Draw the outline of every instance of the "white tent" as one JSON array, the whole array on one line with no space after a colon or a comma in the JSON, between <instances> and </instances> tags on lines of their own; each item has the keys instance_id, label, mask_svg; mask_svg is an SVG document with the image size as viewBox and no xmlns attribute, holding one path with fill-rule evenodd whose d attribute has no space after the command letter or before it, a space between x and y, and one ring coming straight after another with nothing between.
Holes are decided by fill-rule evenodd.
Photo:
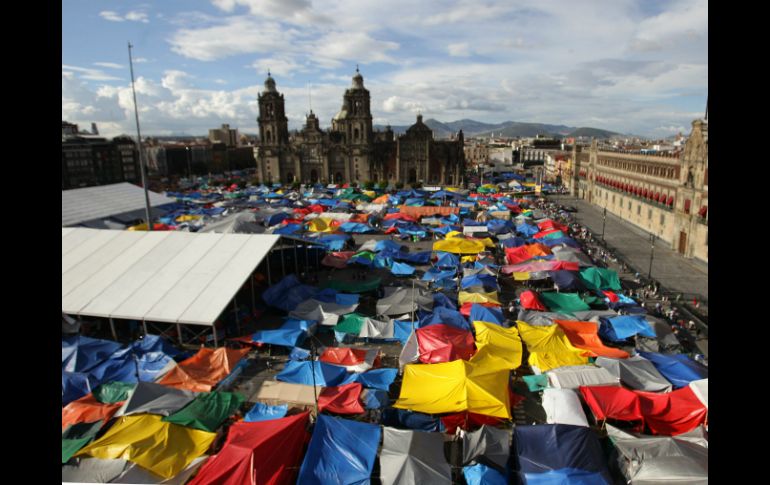
<instances>
[{"instance_id":1,"label":"white tent","mask_svg":"<svg viewBox=\"0 0 770 485\"><path fill-rule=\"evenodd\" d=\"M67 314L212 326L227 305L280 238L276 235L205 234L178 232L136 232L101 230L82 228L62 228L62 312Z\"/></svg>"},{"instance_id":2,"label":"white tent","mask_svg":"<svg viewBox=\"0 0 770 485\"><path fill-rule=\"evenodd\" d=\"M588 427L588 423L581 404L576 392L571 389L547 388L543 390L542 401L542 406L546 413L547 423L552 424L565 424Z\"/></svg>"},{"instance_id":3,"label":"white tent","mask_svg":"<svg viewBox=\"0 0 770 485\"><path fill-rule=\"evenodd\" d=\"M93 222L111 217L121 217L121 219L145 219L145 198L143 189L127 182L115 184L62 191L62 226L70 226L82 223ZM155 207L175 203L175 199L149 191L150 207ZM152 216L163 215L165 211L152 210Z\"/></svg>"}]
</instances>

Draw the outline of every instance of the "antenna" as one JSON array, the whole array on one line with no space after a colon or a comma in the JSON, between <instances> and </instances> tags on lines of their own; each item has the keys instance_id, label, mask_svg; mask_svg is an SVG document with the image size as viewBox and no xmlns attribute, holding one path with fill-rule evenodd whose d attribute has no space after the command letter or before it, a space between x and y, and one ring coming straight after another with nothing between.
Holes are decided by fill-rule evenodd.
<instances>
[{"instance_id":1,"label":"antenna","mask_svg":"<svg viewBox=\"0 0 770 485\"><path fill-rule=\"evenodd\" d=\"M138 108L136 98L131 50L132 46L129 40L128 45L131 77L133 97L135 109L135 115L137 131L137 137L141 178L145 196L145 208L148 231L152 231L152 223L150 215L150 206L145 165L143 158L143 154L138 113Z\"/></svg>"},{"instance_id":2,"label":"antenna","mask_svg":"<svg viewBox=\"0 0 770 485\"><path fill-rule=\"evenodd\" d=\"M308 85L308 89L309 107L311 114L312 112L312 103L311 90L311 86L309 82Z\"/></svg>"}]
</instances>

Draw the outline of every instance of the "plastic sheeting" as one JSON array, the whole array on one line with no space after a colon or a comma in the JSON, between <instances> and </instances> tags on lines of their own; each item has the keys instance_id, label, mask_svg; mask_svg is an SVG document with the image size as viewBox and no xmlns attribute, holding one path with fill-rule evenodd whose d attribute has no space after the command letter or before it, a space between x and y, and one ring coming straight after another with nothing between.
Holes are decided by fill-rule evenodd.
<instances>
[{"instance_id":1,"label":"plastic sheeting","mask_svg":"<svg viewBox=\"0 0 770 485\"><path fill-rule=\"evenodd\" d=\"M530 354L528 360L529 364L536 367L542 372L555 368L572 365L584 365L588 363L588 359L584 350L574 347L558 325L544 326L533 326L521 321L516 321L521 338L525 343Z\"/></svg>"},{"instance_id":2,"label":"plastic sheeting","mask_svg":"<svg viewBox=\"0 0 770 485\"><path fill-rule=\"evenodd\" d=\"M434 324L416 330L419 352L419 360L424 363L435 363L448 362L459 359L468 360L476 352L473 335L469 331L460 329L453 326L442 324Z\"/></svg>"},{"instance_id":3,"label":"plastic sheeting","mask_svg":"<svg viewBox=\"0 0 770 485\"><path fill-rule=\"evenodd\" d=\"M604 268L600 268L595 266L591 266L580 271L580 277L588 288L594 290L607 290L620 291L622 288L616 271Z\"/></svg>"},{"instance_id":4,"label":"plastic sheeting","mask_svg":"<svg viewBox=\"0 0 770 485\"><path fill-rule=\"evenodd\" d=\"M547 388L543 391L542 400L542 406L546 413L546 419L548 424L564 424L588 427L588 423L577 393L570 389Z\"/></svg>"},{"instance_id":5,"label":"plastic sheeting","mask_svg":"<svg viewBox=\"0 0 770 485\"><path fill-rule=\"evenodd\" d=\"M91 393L79 399L71 402L61 409L62 421L62 430L70 426L80 423L91 423L99 421L108 422L116 412L124 404L121 402L110 404L104 404L96 400Z\"/></svg>"},{"instance_id":6,"label":"plastic sheeting","mask_svg":"<svg viewBox=\"0 0 770 485\"><path fill-rule=\"evenodd\" d=\"M509 370L491 369L461 360L451 362L429 365L409 365L405 367L400 397L393 407L428 413L444 413L468 411L507 419L511 419L508 390Z\"/></svg>"},{"instance_id":7,"label":"plastic sheeting","mask_svg":"<svg viewBox=\"0 0 770 485\"><path fill-rule=\"evenodd\" d=\"M297 305L295 309L289 313L289 317L301 320L316 321L320 324L328 326L336 325L340 316L349 313L354 312L359 304L345 305L341 305L334 302L326 302L313 299L309 299Z\"/></svg>"},{"instance_id":8,"label":"plastic sheeting","mask_svg":"<svg viewBox=\"0 0 770 485\"><path fill-rule=\"evenodd\" d=\"M309 285L305 285L300 282L297 276L293 274L289 274L280 281L267 289L263 292L262 297L267 304L288 312L294 310L297 305L306 300L315 296L319 290L315 287Z\"/></svg>"},{"instance_id":9,"label":"plastic sheeting","mask_svg":"<svg viewBox=\"0 0 770 485\"><path fill-rule=\"evenodd\" d=\"M418 412L414 412L402 409L387 408L382 411L381 423L386 426L398 427L400 429L411 429L431 432L438 431L442 431L439 418L426 414Z\"/></svg>"},{"instance_id":10,"label":"plastic sheeting","mask_svg":"<svg viewBox=\"0 0 770 485\"><path fill-rule=\"evenodd\" d=\"M500 305L498 294L496 291L490 292L470 292L460 291L458 297L458 303L462 305L468 302L475 303L492 303Z\"/></svg>"},{"instance_id":11,"label":"plastic sheeting","mask_svg":"<svg viewBox=\"0 0 770 485\"><path fill-rule=\"evenodd\" d=\"M469 319L471 322L480 321L494 323L499 325L503 325L505 321L502 310L498 307L492 307L479 304L472 304Z\"/></svg>"},{"instance_id":12,"label":"plastic sheeting","mask_svg":"<svg viewBox=\"0 0 770 485\"><path fill-rule=\"evenodd\" d=\"M324 387L318 395L318 405L319 411L326 411L338 414L360 414L366 412L362 406L360 398L363 386L359 383L351 383L338 386L334 386Z\"/></svg>"},{"instance_id":13,"label":"plastic sheeting","mask_svg":"<svg viewBox=\"0 0 770 485\"><path fill-rule=\"evenodd\" d=\"M614 419L625 421L641 421L637 429L641 429L641 425L645 425L655 434L666 435L675 435L688 432L704 423L708 413L707 409L688 386L665 394L660 394L638 391L632 391L621 387L607 386L589 386L580 388L580 392L597 420Z\"/></svg>"},{"instance_id":14,"label":"plastic sheeting","mask_svg":"<svg viewBox=\"0 0 770 485\"><path fill-rule=\"evenodd\" d=\"M436 324L446 324L464 330L470 330L470 326L464 317L460 312L444 307L434 306L433 312L420 319L419 327L425 327Z\"/></svg>"},{"instance_id":15,"label":"plastic sheeting","mask_svg":"<svg viewBox=\"0 0 770 485\"><path fill-rule=\"evenodd\" d=\"M608 472L600 443L594 432L587 427L562 424L546 424L530 426L515 426L514 431L514 447L517 457L519 471L526 474L529 484L530 474L534 475L568 469L579 472L598 473L604 476L607 484L612 483ZM555 480L541 483L561 483ZM564 483L583 483L574 481Z\"/></svg>"},{"instance_id":16,"label":"plastic sheeting","mask_svg":"<svg viewBox=\"0 0 770 485\"><path fill-rule=\"evenodd\" d=\"M558 270L556 271L550 271L549 276L553 281L556 288L560 291L585 291L586 287L575 271Z\"/></svg>"},{"instance_id":17,"label":"plastic sheeting","mask_svg":"<svg viewBox=\"0 0 770 485\"><path fill-rule=\"evenodd\" d=\"M495 366L512 370L517 368L521 365L523 352L522 342L516 327L504 328L496 324L477 321L473 323L475 329L477 353L472 357L471 362L484 365Z\"/></svg>"},{"instance_id":18,"label":"plastic sheeting","mask_svg":"<svg viewBox=\"0 0 770 485\"><path fill-rule=\"evenodd\" d=\"M612 374L604 368L592 365L578 365L562 367L551 370L545 373L551 386L555 388L568 389L577 389L582 386L615 385L620 385L620 379Z\"/></svg>"},{"instance_id":19,"label":"plastic sheeting","mask_svg":"<svg viewBox=\"0 0 770 485\"><path fill-rule=\"evenodd\" d=\"M539 311L527 310L520 310L518 314L517 320L522 321L535 326L549 326L555 324L554 321L558 319L567 320L573 318L568 315L561 313Z\"/></svg>"},{"instance_id":20,"label":"plastic sheeting","mask_svg":"<svg viewBox=\"0 0 770 485\"><path fill-rule=\"evenodd\" d=\"M341 347L327 347L319 357L319 360L326 363L336 365L343 367L349 372L363 372L367 370L380 365L379 356L380 352L379 349L372 349Z\"/></svg>"},{"instance_id":21,"label":"plastic sheeting","mask_svg":"<svg viewBox=\"0 0 770 485\"><path fill-rule=\"evenodd\" d=\"M624 359L619 359L600 357L596 359L595 364L600 367L604 368L614 376L619 378L622 383L632 389L654 392L669 392L672 388L671 383L660 374L652 363L646 359L638 355Z\"/></svg>"},{"instance_id":22,"label":"plastic sheeting","mask_svg":"<svg viewBox=\"0 0 770 485\"><path fill-rule=\"evenodd\" d=\"M441 251L456 254L477 254L485 250L485 244L479 240L458 238L459 237L454 237L434 242L433 247L433 251Z\"/></svg>"},{"instance_id":23,"label":"plastic sheeting","mask_svg":"<svg viewBox=\"0 0 770 485\"><path fill-rule=\"evenodd\" d=\"M190 484L207 484L238 485L250 483L275 485L293 482L296 476L296 469L301 462L304 445L309 437L307 430L310 414L306 412L294 416L255 423L236 423L229 429L227 439L222 449L208 460Z\"/></svg>"},{"instance_id":24,"label":"plastic sheeting","mask_svg":"<svg viewBox=\"0 0 770 485\"><path fill-rule=\"evenodd\" d=\"M580 297L577 293L542 292L540 296L543 302L548 308L550 311L566 313L570 314L575 311L579 311L590 310L590 308Z\"/></svg>"},{"instance_id":25,"label":"plastic sheeting","mask_svg":"<svg viewBox=\"0 0 770 485\"><path fill-rule=\"evenodd\" d=\"M244 422L258 422L279 419L286 416L288 409L288 405L286 404L273 406L258 402L244 415Z\"/></svg>"},{"instance_id":26,"label":"plastic sheeting","mask_svg":"<svg viewBox=\"0 0 770 485\"><path fill-rule=\"evenodd\" d=\"M462 464L467 465L473 463L482 463L496 468L501 471L505 471L510 453L510 446L511 434L509 430L482 425L480 429L466 434L463 439L462 454Z\"/></svg>"},{"instance_id":27,"label":"plastic sheeting","mask_svg":"<svg viewBox=\"0 0 770 485\"><path fill-rule=\"evenodd\" d=\"M470 485L507 485L508 481L505 475L495 469L479 463L475 465L463 467L463 475L467 484Z\"/></svg>"},{"instance_id":28,"label":"plastic sheeting","mask_svg":"<svg viewBox=\"0 0 770 485\"><path fill-rule=\"evenodd\" d=\"M237 393L223 392L199 393L192 402L175 413L163 418L163 421L205 431L215 432L224 421L240 408L245 398Z\"/></svg>"},{"instance_id":29,"label":"plastic sheeting","mask_svg":"<svg viewBox=\"0 0 770 485\"><path fill-rule=\"evenodd\" d=\"M377 301L376 308L377 315L400 315L421 309L428 311L433 310L434 301L431 294L419 288L389 287L385 287L385 297Z\"/></svg>"},{"instance_id":30,"label":"plastic sheeting","mask_svg":"<svg viewBox=\"0 0 770 485\"><path fill-rule=\"evenodd\" d=\"M618 463L621 472L630 484L662 484L671 483L695 485L702 485L708 483L708 442L703 436L702 430L697 429L692 432L674 437L662 437L630 433L607 424L607 433L617 452Z\"/></svg>"},{"instance_id":31,"label":"plastic sheeting","mask_svg":"<svg viewBox=\"0 0 770 485\"><path fill-rule=\"evenodd\" d=\"M299 473L298 483L307 484L326 484L330 483L359 484L368 483L376 456L381 434L380 426L331 417L321 414L316 422L310 443Z\"/></svg>"},{"instance_id":32,"label":"plastic sheeting","mask_svg":"<svg viewBox=\"0 0 770 485\"><path fill-rule=\"evenodd\" d=\"M580 267L592 267L593 263L590 258L583 253L580 249L568 246L561 247L555 246L551 250L556 260L578 263ZM617 280L617 275L614 276Z\"/></svg>"},{"instance_id":33,"label":"plastic sheeting","mask_svg":"<svg viewBox=\"0 0 770 485\"><path fill-rule=\"evenodd\" d=\"M655 332L647 321L643 315L623 315L606 318L601 316L601 325L599 332L602 337L608 340L616 342L621 341L638 334L642 336L656 338Z\"/></svg>"},{"instance_id":34,"label":"plastic sheeting","mask_svg":"<svg viewBox=\"0 0 770 485\"><path fill-rule=\"evenodd\" d=\"M537 293L531 290L526 290L519 295L520 304L522 308L529 310L546 311L547 309L540 300Z\"/></svg>"},{"instance_id":35,"label":"plastic sheeting","mask_svg":"<svg viewBox=\"0 0 770 485\"><path fill-rule=\"evenodd\" d=\"M170 478L176 475L207 450L214 441L217 434L162 422L162 417L149 414L142 414L135 416L124 416L119 418L103 436L80 451L76 456L88 455L104 459L122 458L133 462L165 478Z\"/></svg>"},{"instance_id":36,"label":"plastic sheeting","mask_svg":"<svg viewBox=\"0 0 770 485\"><path fill-rule=\"evenodd\" d=\"M283 369L275 378L280 381L297 384L313 386L315 382L315 386L334 386L342 382L347 375L346 368L317 361L313 362L307 361L288 361ZM312 374L315 373L315 381Z\"/></svg>"},{"instance_id":37,"label":"plastic sheeting","mask_svg":"<svg viewBox=\"0 0 770 485\"><path fill-rule=\"evenodd\" d=\"M415 273L415 268L407 264L398 262L394 262L391 268L392 273L397 276L407 276L411 275Z\"/></svg>"},{"instance_id":38,"label":"plastic sheeting","mask_svg":"<svg viewBox=\"0 0 770 485\"><path fill-rule=\"evenodd\" d=\"M708 368L694 361L688 356L684 354L666 355L658 353L644 352L639 352L639 355L651 362L663 377L673 384L674 388L679 388L687 386L692 382L698 380L703 379L708 377Z\"/></svg>"},{"instance_id":39,"label":"plastic sheeting","mask_svg":"<svg viewBox=\"0 0 770 485\"><path fill-rule=\"evenodd\" d=\"M250 349L232 349L223 347L216 349L202 348L193 356L185 360L166 374L158 383L166 386L198 392L208 392L230 373L242 358L247 355Z\"/></svg>"},{"instance_id":40,"label":"plastic sheeting","mask_svg":"<svg viewBox=\"0 0 770 485\"><path fill-rule=\"evenodd\" d=\"M599 337L598 333L599 327L598 323L583 321L576 321L554 320L554 323L559 325L573 346L588 351L592 357L596 357L601 356L615 358L628 358L629 354L623 350L605 346Z\"/></svg>"},{"instance_id":41,"label":"plastic sheeting","mask_svg":"<svg viewBox=\"0 0 770 485\"><path fill-rule=\"evenodd\" d=\"M444 440L442 434L416 431L408 431L385 427L383 434L383 446L380 454L381 478L383 485L390 484L421 485L427 483L447 483L451 481L451 468L444 456Z\"/></svg>"},{"instance_id":42,"label":"plastic sheeting","mask_svg":"<svg viewBox=\"0 0 770 485\"><path fill-rule=\"evenodd\" d=\"M689 386L698 399L702 402L704 406L708 409L708 379L699 380L690 382Z\"/></svg>"},{"instance_id":43,"label":"plastic sheeting","mask_svg":"<svg viewBox=\"0 0 770 485\"><path fill-rule=\"evenodd\" d=\"M143 413L157 414L167 416L177 411L192 402L195 396L193 392L188 391L181 389L177 389L154 383L139 382L137 386L120 411L119 415L127 415Z\"/></svg>"}]
</instances>

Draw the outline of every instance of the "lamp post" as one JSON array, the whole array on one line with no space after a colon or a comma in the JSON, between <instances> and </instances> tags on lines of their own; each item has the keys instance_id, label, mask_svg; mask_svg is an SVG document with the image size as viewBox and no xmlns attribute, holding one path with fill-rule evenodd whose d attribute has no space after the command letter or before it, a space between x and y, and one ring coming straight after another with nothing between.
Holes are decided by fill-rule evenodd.
<instances>
[{"instance_id":1,"label":"lamp post","mask_svg":"<svg viewBox=\"0 0 770 485\"><path fill-rule=\"evenodd\" d=\"M606 221L606 212L607 214L606 205L603 210L603 221L601 237L602 242L606 241L605 240L604 238Z\"/></svg>"},{"instance_id":2,"label":"lamp post","mask_svg":"<svg viewBox=\"0 0 770 485\"><path fill-rule=\"evenodd\" d=\"M650 234L651 251L650 256L650 261L648 273L648 279L651 280L651 274L653 261L654 253L655 234Z\"/></svg>"},{"instance_id":3,"label":"lamp post","mask_svg":"<svg viewBox=\"0 0 770 485\"><path fill-rule=\"evenodd\" d=\"M191 179L191 164L190 151L190 147L186 146L187 161L188 171L187 177L190 181Z\"/></svg>"}]
</instances>

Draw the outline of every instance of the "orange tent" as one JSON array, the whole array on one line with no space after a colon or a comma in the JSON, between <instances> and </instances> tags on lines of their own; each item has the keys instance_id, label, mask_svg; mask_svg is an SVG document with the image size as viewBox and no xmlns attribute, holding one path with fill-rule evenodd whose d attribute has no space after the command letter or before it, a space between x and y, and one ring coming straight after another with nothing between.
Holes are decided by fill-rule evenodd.
<instances>
[{"instance_id":1,"label":"orange tent","mask_svg":"<svg viewBox=\"0 0 770 485\"><path fill-rule=\"evenodd\" d=\"M548 247L541 243L536 243L525 246L528 252L533 256L547 256L552 254L552 251Z\"/></svg>"},{"instance_id":2,"label":"orange tent","mask_svg":"<svg viewBox=\"0 0 770 485\"><path fill-rule=\"evenodd\" d=\"M605 346L598 336L598 324L586 321L574 321L554 320L561 328L573 346L589 351L592 357L629 358L629 354L622 350Z\"/></svg>"},{"instance_id":3,"label":"orange tent","mask_svg":"<svg viewBox=\"0 0 770 485\"><path fill-rule=\"evenodd\" d=\"M376 198L372 201L372 203L377 204L384 204L388 203L389 199L389 194L385 194L381 196Z\"/></svg>"},{"instance_id":4,"label":"orange tent","mask_svg":"<svg viewBox=\"0 0 770 485\"><path fill-rule=\"evenodd\" d=\"M91 392L85 396L77 400L71 402L62 409L62 430L71 425L82 423L91 423L101 420L108 421L114 414L124 403L123 401L111 404L106 404L99 402Z\"/></svg>"},{"instance_id":5,"label":"orange tent","mask_svg":"<svg viewBox=\"0 0 770 485\"><path fill-rule=\"evenodd\" d=\"M350 222L366 223L368 222L369 214L361 213L357 214L353 214L349 221Z\"/></svg>"},{"instance_id":6,"label":"orange tent","mask_svg":"<svg viewBox=\"0 0 770 485\"><path fill-rule=\"evenodd\" d=\"M411 206L401 205L399 208L401 214L406 214L410 216L418 218L421 217L438 215L445 216L459 213L459 207L435 206Z\"/></svg>"},{"instance_id":7,"label":"orange tent","mask_svg":"<svg viewBox=\"0 0 770 485\"><path fill-rule=\"evenodd\" d=\"M201 348L198 353L182 362L170 371L157 383L171 387L198 392L208 392L231 372L242 358L249 352L249 348L241 349L222 348L215 349Z\"/></svg>"}]
</instances>

